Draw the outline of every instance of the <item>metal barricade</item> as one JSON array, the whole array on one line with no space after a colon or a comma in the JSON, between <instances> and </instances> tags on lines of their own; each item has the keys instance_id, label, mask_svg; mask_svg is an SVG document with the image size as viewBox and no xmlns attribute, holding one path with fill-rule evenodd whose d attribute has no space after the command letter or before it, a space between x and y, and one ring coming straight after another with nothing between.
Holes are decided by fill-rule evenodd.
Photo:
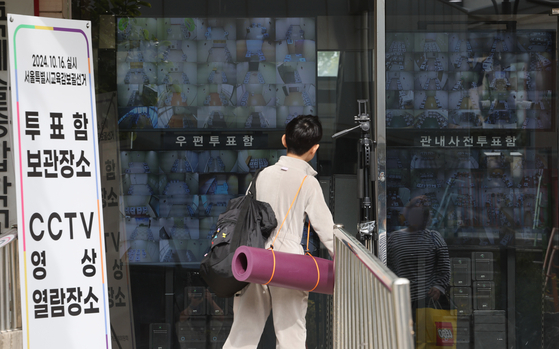
<instances>
[{"instance_id":1,"label":"metal barricade","mask_svg":"<svg viewBox=\"0 0 559 349\"><path fill-rule=\"evenodd\" d=\"M20 306L20 296L18 268L18 248L17 239L14 239L6 245L0 248L0 332L5 331L20 329L22 325L21 321Z\"/></svg>"},{"instance_id":2,"label":"metal barricade","mask_svg":"<svg viewBox=\"0 0 559 349\"><path fill-rule=\"evenodd\" d=\"M348 233L339 225L334 232L335 266L335 281L333 301L333 349L373 348L384 349L394 348L401 349L414 348L409 281L398 277L356 239Z\"/></svg>"}]
</instances>

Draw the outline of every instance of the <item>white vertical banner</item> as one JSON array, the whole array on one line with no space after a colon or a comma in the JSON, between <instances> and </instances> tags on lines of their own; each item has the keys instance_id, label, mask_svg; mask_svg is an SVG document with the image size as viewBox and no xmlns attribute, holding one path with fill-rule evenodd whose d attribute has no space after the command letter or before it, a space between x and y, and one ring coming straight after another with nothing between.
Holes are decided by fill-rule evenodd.
<instances>
[{"instance_id":1,"label":"white vertical banner","mask_svg":"<svg viewBox=\"0 0 559 349\"><path fill-rule=\"evenodd\" d=\"M7 14L9 40L14 162L17 205L23 335L24 348L90 348L94 349L111 348L105 258L105 254L96 117L90 22Z\"/></svg>"}]
</instances>

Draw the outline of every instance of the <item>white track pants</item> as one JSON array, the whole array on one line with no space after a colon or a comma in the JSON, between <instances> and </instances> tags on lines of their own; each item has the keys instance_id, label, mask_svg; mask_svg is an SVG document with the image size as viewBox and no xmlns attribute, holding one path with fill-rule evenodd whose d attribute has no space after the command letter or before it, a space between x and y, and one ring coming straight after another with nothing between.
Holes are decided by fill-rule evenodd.
<instances>
[{"instance_id":1,"label":"white track pants","mask_svg":"<svg viewBox=\"0 0 559 349\"><path fill-rule=\"evenodd\" d=\"M306 315L308 303L308 292L271 286L266 286L251 283L234 297L234 316L232 328L223 349L253 349L257 347L271 309L272 310L274 327L277 340L276 349L305 349L306 335Z\"/></svg>"}]
</instances>

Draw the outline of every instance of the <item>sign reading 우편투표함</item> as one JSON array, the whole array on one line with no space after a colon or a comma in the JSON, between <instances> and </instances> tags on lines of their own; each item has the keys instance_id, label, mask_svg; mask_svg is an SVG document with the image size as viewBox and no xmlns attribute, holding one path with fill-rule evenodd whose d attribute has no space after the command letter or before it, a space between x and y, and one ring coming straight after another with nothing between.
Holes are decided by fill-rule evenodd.
<instances>
[{"instance_id":1,"label":"sign reading \uc6b0\ud3b8\ud22c\ud45c\ud568","mask_svg":"<svg viewBox=\"0 0 559 349\"><path fill-rule=\"evenodd\" d=\"M18 226L23 334L24 348L111 348L107 294L103 222L100 200L100 186L93 72L90 22L55 19L8 14L8 29L12 94L12 110Z\"/></svg>"}]
</instances>

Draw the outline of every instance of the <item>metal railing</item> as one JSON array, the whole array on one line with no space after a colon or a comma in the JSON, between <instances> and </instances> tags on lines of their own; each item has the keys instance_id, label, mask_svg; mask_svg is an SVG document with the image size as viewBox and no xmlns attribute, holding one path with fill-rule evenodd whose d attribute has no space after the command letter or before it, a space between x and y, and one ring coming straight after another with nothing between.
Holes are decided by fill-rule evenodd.
<instances>
[{"instance_id":1,"label":"metal railing","mask_svg":"<svg viewBox=\"0 0 559 349\"><path fill-rule=\"evenodd\" d=\"M394 348L401 349L414 348L409 281L398 277L356 239L348 234L341 226L337 226L334 232L335 267L335 280L333 300L333 323L334 349L361 348L374 348L385 349Z\"/></svg>"},{"instance_id":2,"label":"metal railing","mask_svg":"<svg viewBox=\"0 0 559 349\"><path fill-rule=\"evenodd\" d=\"M20 329L22 325L21 321L20 304L20 296L18 266L18 248L17 239L14 239L6 245L0 248L0 332L5 331Z\"/></svg>"}]
</instances>

